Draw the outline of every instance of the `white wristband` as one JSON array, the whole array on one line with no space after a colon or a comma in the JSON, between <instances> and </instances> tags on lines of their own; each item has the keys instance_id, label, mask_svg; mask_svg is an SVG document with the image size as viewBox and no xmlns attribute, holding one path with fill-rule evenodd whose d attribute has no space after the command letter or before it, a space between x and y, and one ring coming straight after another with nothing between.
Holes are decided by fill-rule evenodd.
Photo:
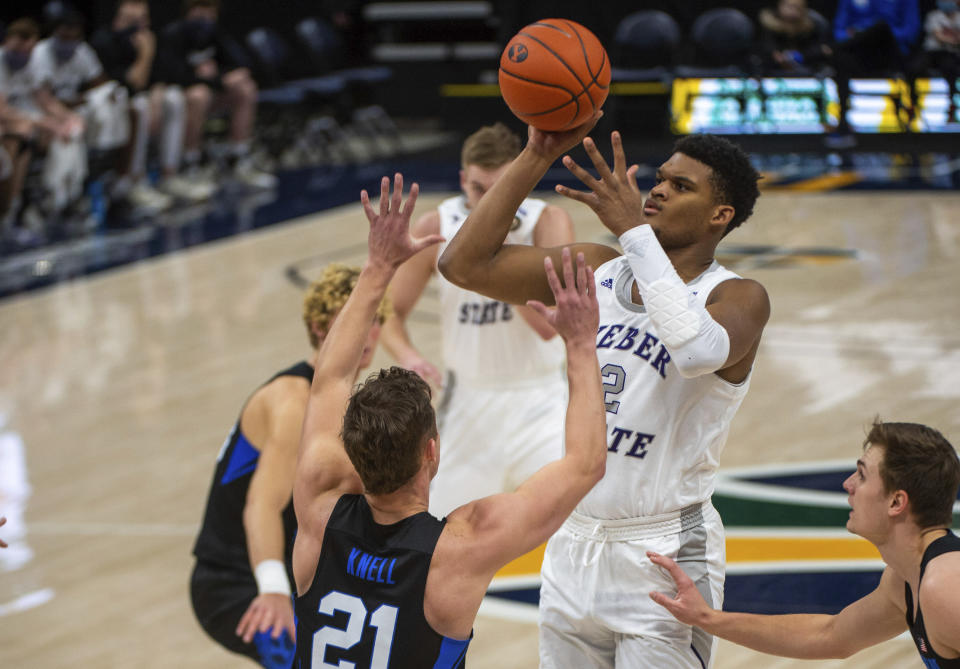
<instances>
[{"instance_id":1,"label":"white wristband","mask_svg":"<svg viewBox=\"0 0 960 669\"><path fill-rule=\"evenodd\" d=\"M291 588L284 565L280 560L272 559L267 559L258 563L254 570L255 577L259 594L273 593L291 595Z\"/></svg>"}]
</instances>

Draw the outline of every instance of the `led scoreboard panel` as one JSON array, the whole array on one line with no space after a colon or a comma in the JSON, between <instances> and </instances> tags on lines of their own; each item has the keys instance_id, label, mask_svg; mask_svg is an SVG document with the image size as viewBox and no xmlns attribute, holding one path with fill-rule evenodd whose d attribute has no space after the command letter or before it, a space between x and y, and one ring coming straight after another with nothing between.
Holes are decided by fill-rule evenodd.
<instances>
[{"instance_id":1,"label":"led scoreboard panel","mask_svg":"<svg viewBox=\"0 0 960 669\"><path fill-rule=\"evenodd\" d=\"M673 81L671 102L673 131L678 134L705 132L721 134L812 134L828 132L838 124L839 106L835 82L829 78L744 78L677 79ZM910 97L906 81L891 79L854 79L850 81L851 94L848 121L853 130L860 133L888 133L909 130L913 132L960 132L960 118L947 119L949 103L947 86L943 79L922 79L918 81L918 112L912 120L906 115Z\"/></svg>"}]
</instances>

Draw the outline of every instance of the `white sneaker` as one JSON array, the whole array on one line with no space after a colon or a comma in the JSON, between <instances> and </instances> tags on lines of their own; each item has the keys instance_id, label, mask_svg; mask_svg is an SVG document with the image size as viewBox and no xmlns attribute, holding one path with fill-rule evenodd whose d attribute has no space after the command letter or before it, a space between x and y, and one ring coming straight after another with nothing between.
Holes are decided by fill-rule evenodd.
<instances>
[{"instance_id":1,"label":"white sneaker","mask_svg":"<svg viewBox=\"0 0 960 669\"><path fill-rule=\"evenodd\" d=\"M275 189L278 180L276 176L268 172L260 170L255 167L248 161L240 161L235 168L233 172L233 177L248 187L259 189Z\"/></svg>"},{"instance_id":2,"label":"white sneaker","mask_svg":"<svg viewBox=\"0 0 960 669\"><path fill-rule=\"evenodd\" d=\"M161 192L145 183L141 182L133 186L129 192L127 197L131 204L138 210L158 213L168 209L174 204L174 199L169 195Z\"/></svg>"},{"instance_id":3,"label":"white sneaker","mask_svg":"<svg viewBox=\"0 0 960 669\"><path fill-rule=\"evenodd\" d=\"M198 176L197 178L175 175L165 179L161 184L162 190L169 195L179 199L194 202L199 202L211 198L216 191L216 187L213 182Z\"/></svg>"}]
</instances>

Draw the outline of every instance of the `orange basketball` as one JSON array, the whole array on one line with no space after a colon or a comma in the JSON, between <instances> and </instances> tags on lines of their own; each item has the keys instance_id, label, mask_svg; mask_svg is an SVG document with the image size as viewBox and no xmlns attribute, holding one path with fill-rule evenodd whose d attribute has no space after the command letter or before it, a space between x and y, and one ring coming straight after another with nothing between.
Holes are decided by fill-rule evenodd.
<instances>
[{"instance_id":1,"label":"orange basketball","mask_svg":"<svg viewBox=\"0 0 960 669\"><path fill-rule=\"evenodd\" d=\"M540 129L550 131L565 130L584 123L604 102L608 93L611 74L610 63L604 48L592 32L578 23L564 19L544 19L524 27L509 41L500 58L499 81L502 96L513 113L523 121Z\"/></svg>"}]
</instances>

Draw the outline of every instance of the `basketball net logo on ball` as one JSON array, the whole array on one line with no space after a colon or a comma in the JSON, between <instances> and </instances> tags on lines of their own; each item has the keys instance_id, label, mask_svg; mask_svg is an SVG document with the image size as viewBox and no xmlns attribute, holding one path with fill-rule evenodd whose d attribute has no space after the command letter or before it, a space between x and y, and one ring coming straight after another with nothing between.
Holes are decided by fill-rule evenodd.
<instances>
[{"instance_id":1,"label":"basketball net logo on ball","mask_svg":"<svg viewBox=\"0 0 960 669\"><path fill-rule=\"evenodd\" d=\"M584 123L601 107L608 94L611 74L610 62L602 45L592 32L578 23L564 19L544 19L524 27L508 43L500 58L499 81L502 96L513 113L523 121L541 130L552 131L568 130Z\"/></svg>"}]
</instances>

